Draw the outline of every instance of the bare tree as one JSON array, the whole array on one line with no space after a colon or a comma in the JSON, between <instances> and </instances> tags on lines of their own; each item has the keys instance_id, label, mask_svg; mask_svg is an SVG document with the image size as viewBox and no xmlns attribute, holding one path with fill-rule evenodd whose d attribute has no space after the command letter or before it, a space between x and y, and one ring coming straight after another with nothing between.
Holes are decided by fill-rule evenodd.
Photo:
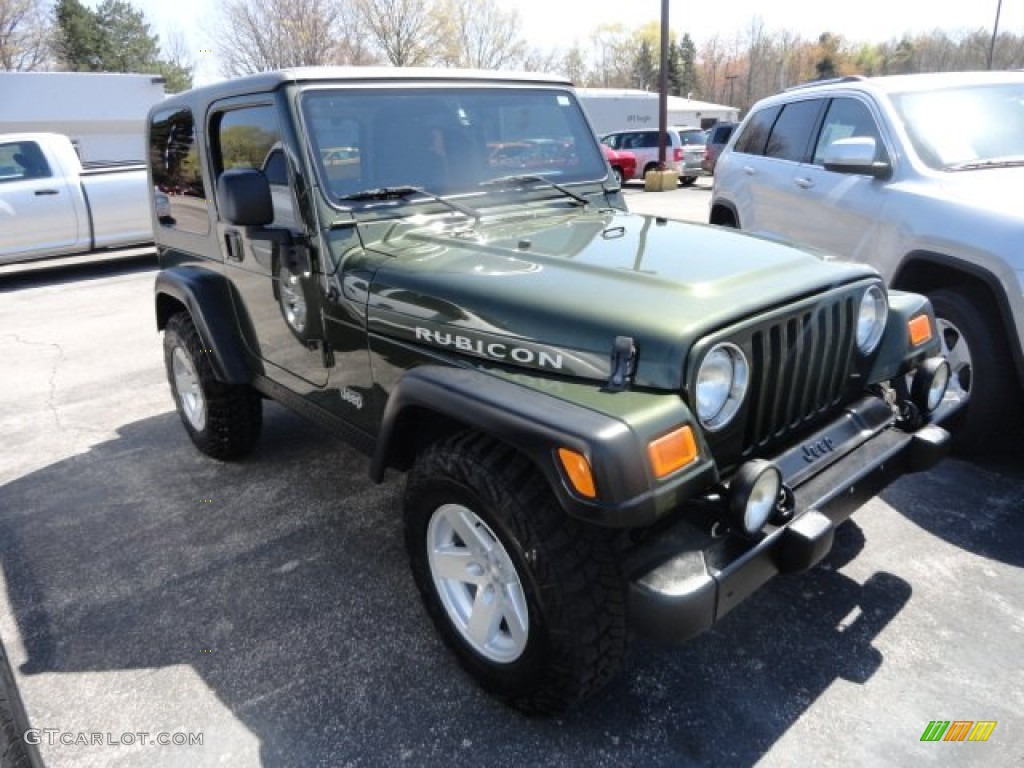
<instances>
[{"instance_id":1,"label":"bare tree","mask_svg":"<svg viewBox=\"0 0 1024 768\"><path fill-rule=\"evenodd\" d=\"M47 61L50 39L50 32L43 0L0 0L0 70L11 71L23 71L40 69Z\"/></svg>"},{"instance_id":2,"label":"bare tree","mask_svg":"<svg viewBox=\"0 0 1024 768\"><path fill-rule=\"evenodd\" d=\"M526 52L526 41L521 37L519 16L516 10L502 11L495 0L439 0L434 12L444 43L443 47L445 63L452 66L493 69L521 66Z\"/></svg>"},{"instance_id":3,"label":"bare tree","mask_svg":"<svg viewBox=\"0 0 1024 768\"><path fill-rule=\"evenodd\" d=\"M337 61L340 54L338 40L344 38L342 4L336 0L227 0L222 7L217 43L223 75L235 76L284 67L329 64Z\"/></svg>"},{"instance_id":4,"label":"bare tree","mask_svg":"<svg viewBox=\"0 0 1024 768\"><path fill-rule=\"evenodd\" d=\"M422 66L431 63L434 57L437 21L427 0L355 0L356 14L362 26L388 62L396 66Z\"/></svg>"}]
</instances>

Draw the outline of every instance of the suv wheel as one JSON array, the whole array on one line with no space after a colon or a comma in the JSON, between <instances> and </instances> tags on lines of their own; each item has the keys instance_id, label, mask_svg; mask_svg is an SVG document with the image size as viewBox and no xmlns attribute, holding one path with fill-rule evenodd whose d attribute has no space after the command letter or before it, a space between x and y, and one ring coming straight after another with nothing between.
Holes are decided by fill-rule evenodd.
<instances>
[{"instance_id":1,"label":"suv wheel","mask_svg":"<svg viewBox=\"0 0 1024 768\"><path fill-rule=\"evenodd\" d=\"M1000 436L1006 434L1005 424L1018 414L1014 396L1015 378L1009 370L1012 366L1005 344L999 343L1003 337L1002 328L990 309L990 304L983 295L967 290L938 289L928 294L935 312L943 353L949 361L953 375L950 387L957 387L971 396L956 435L957 443L961 448L973 451L990 450L1000 444Z\"/></svg>"},{"instance_id":2,"label":"suv wheel","mask_svg":"<svg viewBox=\"0 0 1024 768\"><path fill-rule=\"evenodd\" d=\"M262 402L259 394L249 386L227 384L216 380L207 352L191 319L186 313L177 313L168 320L164 336L164 356L168 378L180 417L191 440L204 453L219 460L229 460L241 457L250 451L258 438L262 424Z\"/></svg>"},{"instance_id":3,"label":"suv wheel","mask_svg":"<svg viewBox=\"0 0 1024 768\"><path fill-rule=\"evenodd\" d=\"M569 518L559 506L543 478L523 455L484 436L468 433L428 447L408 476L405 494L405 537L413 574L426 607L439 632L465 668L488 690L527 712L555 713L599 690L619 669L626 647L625 592L612 545L604 532Z\"/></svg>"}]
</instances>

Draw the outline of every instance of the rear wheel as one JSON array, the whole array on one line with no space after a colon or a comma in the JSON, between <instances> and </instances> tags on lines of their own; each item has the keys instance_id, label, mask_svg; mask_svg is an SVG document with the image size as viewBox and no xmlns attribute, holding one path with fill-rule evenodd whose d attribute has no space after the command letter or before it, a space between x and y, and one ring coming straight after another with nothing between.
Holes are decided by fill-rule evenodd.
<instances>
[{"instance_id":1,"label":"rear wheel","mask_svg":"<svg viewBox=\"0 0 1024 768\"><path fill-rule=\"evenodd\" d=\"M569 518L559 506L543 478L527 459L509 448L478 434L462 434L428 448L408 476L405 497L405 537L413 573L426 607L439 632L463 665L485 689L528 712L556 713L596 692L619 670L626 646L625 595L613 548L604 532Z\"/></svg>"},{"instance_id":2,"label":"rear wheel","mask_svg":"<svg viewBox=\"0 0 1024 768\"><path fill-rule=\"evenodd\" d=\"M625 181L622 169L616 166L612 166L612 171L617 184L621 187Z\"/></svg>"},{"instance_id":3,"label":"rear wheel","mask_svg":"<svg viewBox=\"0 0 1024 768\"><path fill-rule=\"evenodd\" d=\"M981 293L967 289L938 289L929 294L935 313L943 354L949 362L952 372L951 389L957 389L969 395L967 410L954 432L958 447L969 451L980 452L1001 446L1005 441L1007 423L1019 418L1020 412L1015 396L1017 383L1002 327L994 313L991 301Z\"/></svg>"},{"instance_id":4,"label":"rear wheel","mask_svg":"<svg viewBox=\"0 0 1024 768\"><path fill-rule=\"evenodd\" d=\"M250 451L258 438L262 424L262 402L258 393L247 385L232 385L219 381L215 376L209 355L190 317L185 313L177 313L168 320L164 336L164 355L168 378L180 417L191 440L203 453L221 460L229 460L241 457Z\"/></svg>"}]
</instances>

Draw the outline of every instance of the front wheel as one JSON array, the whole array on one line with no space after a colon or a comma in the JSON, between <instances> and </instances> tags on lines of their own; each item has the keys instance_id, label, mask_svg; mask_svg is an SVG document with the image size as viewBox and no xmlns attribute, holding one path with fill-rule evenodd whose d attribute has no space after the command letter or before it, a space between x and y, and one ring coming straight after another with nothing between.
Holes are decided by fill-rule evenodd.
<instances>
[{"instance_id":1,"label":"front wheel","mask_svg":"<svg viewBox=\"0 0 1024 768\"><path fill-rule=\"evenodd\" d=\"M943 354L949 362L952 373L950 388L969 395L966 412L954 432L958 447L967 451L982 452L1002 445L1008 432L1006 425L1020 415L1015 395L1016 379L1002 327L992 309L992 302L979 293L968 290L940 289L928 294L935 313Z\"/></svg>"},{"instance_id":2,"label":"front wheel","mask_svg":"<svg viewBox=\"0 0 1024 768\"><path fill-rule=\"evenodd\" d=\"M509 448L478 434L462 434L428 448L408 476L405 498L405 538L414 577L426 607L439 632L465 668L487 690L527 712L556 713L596 692L619 670L626 647L625 592L612 545L602 531L570 519L559 506L543 478L527 459Z\"/></svg>"},{"instance_id":3,"label":"front wheel","mask_svg":"<svg viewBox=\"0 0 1024 768\"><path fill-rule=\"evenodd\" d=\"M247 385L232 385L217 380L209 356L209 350L205 348L191 318L183 312L174 315L168 320L164 336L164 357L169 382L181 420L191 440L204 453L219 460L229 460L241 457L250 451L259 436L262 424L262 402L258 393Z\"/></svg>"}]
</instances>

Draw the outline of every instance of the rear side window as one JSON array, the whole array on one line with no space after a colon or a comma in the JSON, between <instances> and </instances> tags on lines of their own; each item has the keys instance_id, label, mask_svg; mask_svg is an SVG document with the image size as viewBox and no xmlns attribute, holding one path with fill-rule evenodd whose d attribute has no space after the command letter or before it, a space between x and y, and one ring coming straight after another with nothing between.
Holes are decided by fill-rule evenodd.
<instances>
[{"instance_id":1,"label":"rear side window","mask_svg":"<svg viewBox=\"0 0 1024 768\"><path fill-rule=\"evenodd\" d=\"M205 235L210 230L205 188L201 171L193 116L190 110L183 108L155 113L150 123L149 138L149 156L155 188L157 214L162 227Z\"/></svg>"},{"instance_id":2,"label":"rear side window","mask_svg":"<svg viewBox=\"0 0 1024 768\"><path fill-rule=\"evenodd\" d=\"M773 128L765 149L765 156L798 162L804 160L822 103L821 100L804 100L785 105Z\"/></svg>"},{"instance_id":3,"label":"rear side window","mask_svg":"<svg viewBox=\"0 0 1024 768\"><path fill-rule=\"evenodd\" d=\"M777 105L759 110L753 114L735 143L733 151L744 154L763 155L773 125L781 108Z\"/></svg>"},{"instance_id":4,"label":"rear side window","mask_svg":"<svg viewBox=\"0 0 1024 768\"><path fill-rule=\"evenodd\" d=\"M36 178L47 178L52 176L51 170L41 149L36 142L27 141L0 144L0 183Z\"/></svg>"}]
</instances>

